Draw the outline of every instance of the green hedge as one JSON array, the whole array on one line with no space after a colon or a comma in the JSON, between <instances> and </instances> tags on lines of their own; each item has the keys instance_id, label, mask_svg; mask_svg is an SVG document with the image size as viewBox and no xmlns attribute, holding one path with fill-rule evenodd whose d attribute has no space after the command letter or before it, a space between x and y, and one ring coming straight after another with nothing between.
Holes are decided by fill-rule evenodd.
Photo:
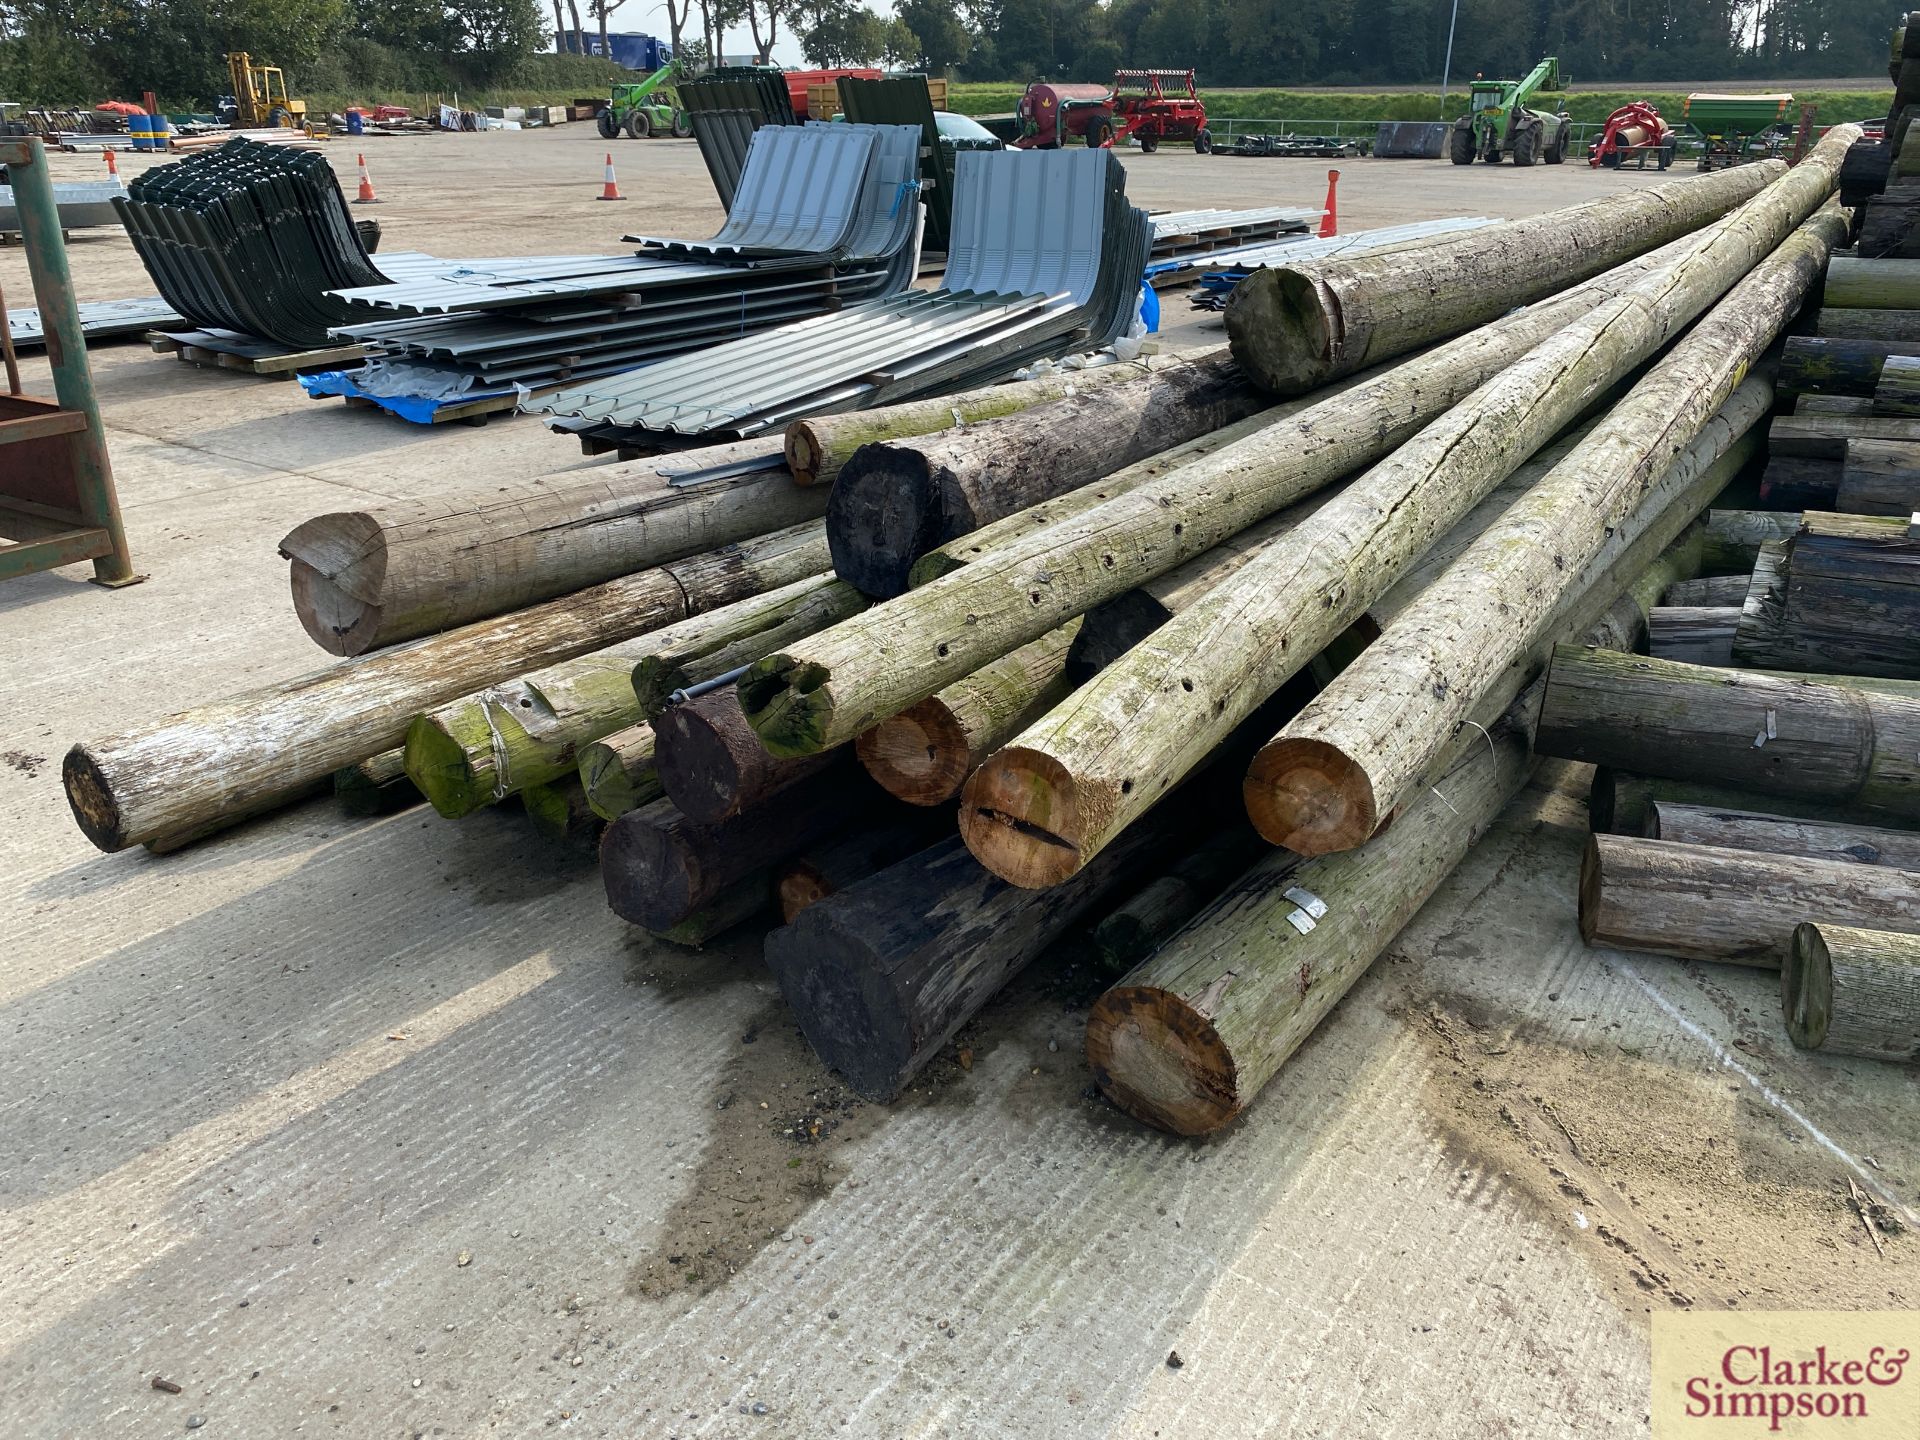
<instances>
[{"instance_id":1,"label":"green hedge","mask_svg":"<svg viewBox=\"0 0 1920 1440\"><path fill-rule=\"evenodd\" d=\"M470 56L447 57L401 50L349 36L333 46L319 63L287 73L292 95L306 100L313 113L338 113L350 105L399 104L424 114L457 97L464 108L563 104L577 97L606 95L613 83L632 79L632 73L610 60L571 55L537 54L482 72ZM84 108L107 97L138 101L139 95L118 90L78 43L56 36L37 34L0 41L0 94L30 107ZM179 113L209 110L213 96L162 92L158 97L164 111Z\"/></svg>"},{"instance_id":2,"label":"green hedge","mask_svg":"<svg viewBox=\"0 0 1920 1440\"><path fill-rule=\"evenodd\" d=\"M1465 90L1452 91L1444 110L1438 93L1374 93L1350 91L1204 91L1200 94L1210 117L1218 119L1255 119L1313 121L1431 120L1451 117L1465 108ZM1621 90L1577 92L1560 97L1543 97L1539 104L1558 99L1577 122L1601 123L1612 111L1635 100L1651 100L1669 121L1678 125L1683 95L1669 92ZM1783 84L1779 89L1793 93L1797 101L1816 103L1820 124L1884 117L1892 102L1892 90L1862 91L1804 90ZM1010 112L1025 87L998 83L963 83L950 87L948 104L959 113L975 115ZM1727 89L1760 93L1762 87L1744 84Z\"/></svg>"}]
</instances>

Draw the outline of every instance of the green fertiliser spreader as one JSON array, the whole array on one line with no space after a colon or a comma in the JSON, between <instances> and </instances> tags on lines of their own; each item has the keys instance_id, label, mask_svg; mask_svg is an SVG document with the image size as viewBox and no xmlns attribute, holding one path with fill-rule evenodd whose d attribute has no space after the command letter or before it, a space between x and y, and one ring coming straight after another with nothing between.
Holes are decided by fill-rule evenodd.
<instances>
[{"instance_id":1,"label":"green fertiliser spreader","mask_svg":"<svg viewBox=\"0 0 1920 1440\"><path fill-rule=\"evenodd\" d=\"M1785 142L1793 124L1789 113L1795 103L1792 94L1731 94L1690 93L1682 104L1682 118L1701 138L1704 145L1697 167L1704 172L1775 155Z\"/></svg>"}]
</instances>

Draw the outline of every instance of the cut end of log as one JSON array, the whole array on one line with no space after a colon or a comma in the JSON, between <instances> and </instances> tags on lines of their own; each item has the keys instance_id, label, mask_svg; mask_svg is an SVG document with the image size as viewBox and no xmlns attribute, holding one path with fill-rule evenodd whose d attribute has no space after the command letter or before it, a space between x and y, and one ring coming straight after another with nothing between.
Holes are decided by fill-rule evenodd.
<instances>
[{"instance_id":1,"label":"cut end of log","mask_svg":"<svg viewBox=\"0 0 1920 1440\"><path fill-rule=\"evenodd\" d=\"M808 909L834 893L824 876L810 866L802 864L789 867L776 881L775 892L783 924L790 924Z\"/></svg>"},{"instance_id":2,"label":"cut end of log","mask_svg":"<svg viewBox=\"0 0 1920 1440\"><path fill-rule=\"evenodd\" d=\"M1016 746L1000 750L976 770L963 789L959 824L964 844L985 869L1014 885L1031 890L1060 885L1079 871L1084 863L1080 841L1085 832L1082 806L1072 774L1048 754Z\"/></svg>"},{"instance_id":3,"label":"cut end of log","mask_svg":"<svg viewBox=\"0 0 1920 1440\"><path fill-rule=\"evenodd\" d=\"M1797 924L1781 976L1781 997L1784 1023L1794 1044L1801 1049L1819 1049L1825 1044L1833 1012L1833 968L1829 948L1818 923Z\"/></svg>"},{"instance_id":4,"label":"cut end of log","mask_svg":"<svg viewBox=\"0 0 1920 1440\"><path fill-rule=\"evenodd\" d=\"M893 796L908 803L929 807L955 799L968 776L971 757L966 732L946 705L931 697L882 722L855 738L856 754L872 778Z\"/></svg>"},{"instance_id":5,"label":"cut end of log","mask_svg":"<svg viewBox=\"0 0 1920 1440\"><path fill-rule=\"evenodd\" d=\"M940 492L926 454L915 448L877 444L860 447L834 478L827 516L828 547L835 573L864 594L877 598L892 598L906 593L914 563L944 540L945 517Z\"/></svg>"},{"instance_id":6,"label":"cut end of log","mask_svg":"<svg viewBox=\"0 0 1920 1440\"><path fill-rule=\"evenodd\" d=\"M1086 1046L1088 1061L1096 1084L1119 1108L1140 1121L1174 1133L1192 1136L1213 1133L1234 1119L1244 1106L1231 1053L1206 1015L1182 997L1159 987L1121 985L1102 994L1089 1015Z\"/></svg>"},{"instance_id":7,"label":"cut end of log","mask_svg":"<svg viewBox=\"0 0 1920 1440\"><path fill-rule=\"evenodd\" d=\"M791 423L785 432L784 451L786 462L796 484L809 487L817 481L817 463L823 449L806 422L802 420Z\"/></svg>"},{"instance_id":8,"label":"cut end of log","mask_svg":"<svg viewBox=\"0 0 1920 1440\"><path fill-rule=\"evenodd\" d=\"M1303 855L1314 856L1352 849L1366 842L1381 826L1370 779L1364 769L1335 747L1319 740L1283 737L1267 743L1256 756L1242 787L1247 814L1263 839Z\"/></svg>"},{"instance_id":9,"label":"cut end of log","mask_svg":"<svg viewBox=\"0 0 1920 1440\"><path fill-rule=\"evenodd\" d=\"M75 820L88 839L104 852L113 853L126 848L130 842L124 832L118 805L113 796L111 785L86 747L78 744L67 753L63 763L63 783Z\"/></svg>"},{"instance_id":10,"label":"cut end of log","mask_svg":"<svg viewBox=\"0 0 1920 1440\"><path fill-rule=\"evenodd\" d=\"M832 675L819 665L798 665L785 655L775 654L758 661L737 686L740 704L754 732L770 754L787 759L816 754L829 747L826 737L833 710L833 697L827 687Z\"/></svg>"},{"instance_id":11,"label":"cut end of log","mask_svg":"<svg viewBox=\"0 0 1920 1440\"><path fill-rule=\"evenodd\" d=\"M637 662L632 673L632 683L642 722L650 722L666 710L672 692L693 683L691 677L683 667L656 655L649 655Z\"/></svg>"},{"instance_id":12,"label":"cut end of log","mask_svg":"<svg viewBox=\"0 0 1920 1440\"><path fill-rule=\"evenodd\" d=\"M523 807L534 830L549 842L589 848L594 846L605 822L587 806L577 778L570 776L560 783L529 785L520 792Z\"/></svg>"},{"instance_id":13,"label":"cut end of log","mask_svg":"<svg viewBox=\"0 0 1920 1440\"><path fill-rule=\"evenodd\" d=\"M740 759L728 745L726 736L701 708L708 703L705 699L665 708L652 723L660 741L656 750L656 770L666 793L687 818L699 825L714 826L730 818L740 809L743 776ZM724 699L724 694L708 698Z\"/></svg>"},{"instance_id":14,"label":"cut end of log","mask_svg":"<svg viewBox=\"0 0 1920 1440\"><path fill-rule=\"evenodd\" d=\"M617 743L602 740L591 743L581 749L578 772L588 804L595 814L609 821L658 798L665 792L653 767L629 756ZM651 731L642 730L635 750L650 757L652 753ZM633 733L623 731L623 738Z\"/></svg>"},{"instance_id":15,"label":"cut end of log","mask_svg":"<svg viewBox=\"0 0 1920 1440\"><path fill-rule=\"evenodd\" d=\"M1602 765L1595 768L1590 785L1588 799L1589 825L1592 833L1615 833L1641 835L1650 819L1652 805L1650 788L1644 778L1622 774L1611 767Z\"/></svg>"},{"instance_id":16,"label":"cut end of log","mask_svg":"<svg viewBox=\"0 0 1920 1440\"><path fill-rule=\"evenodd\" d=\"M459 740L442 728L431 715L419 715L409 725L404 748L406 774L439 815L456 820L493 802L490 788L482 785L474 774L468 752Z\"/></svg>"},{"instance_id":17,"label":"cut end of log","mask_svg":"<svg viewBox=\"0 0 1920 1440\"><path fill-rule=\"evenodd\" d=\"M1598 841L1593 835L1589 835L1583 849L1578 889L1578 923L1584 942L1593 945L1598 928L1603 895L1603 864Z\"/></svg>"},{"instance_id":18,"label":"cut end of log","mask_svg":"<svg viewBox=\"0 0 1920 1440\"><path fill-rule=\"evenodd\" d=\"M661 821L673 813L664 801L655 806L633 811L608 824L602 834L600 848L602 877L611 910L628 922L657 933L673 930L690 916L701 879L697 856ZM646 883L638 883L636 877L647 877Z\"/></svg>"},{"instance_id":19,"label":"cut end of log","mask_svg":"<svg viewBox=\"0 0 1920 1440\"><path fill-rule=\"evenodd\" d=\"M1336 324L1311 276L1284 267L1256 271L1234 290L1226 313L1233 357L1253 382L1275 396L1291 396L1306 393L1328 382L1336 373Z\"/></svg>"},{"instance_id":20,"label":"cut end of log","mask_svg":"<svg viewBox=\"0 0 1920 1440\"><path fill-rule=\"evenodd\" d=\"M769 934L765 956L807 1040L822 1062L838 1073L856 1093L868 1100L884 1103L896 1098L908 1079L931 1054L915 1056L906 1042L911 1032L906 1007L877 967L858 963L828 965L808 963L791 931L781 930ZM800 927L811 925L820 911L801 916Z\"/></svg>"},{"instance_id":21,"label":"cut end of log","mask_svg":"<svg viewBox=\"0 0 1920 1440\"><path fill-rule=\"evenodd\" d=\"M304 560L294 559L289 572L294 612L311 638L329 653L341 656L356 656L372 648L382 619L382 607L356 599Z\"/></svg>"}]
</instances>

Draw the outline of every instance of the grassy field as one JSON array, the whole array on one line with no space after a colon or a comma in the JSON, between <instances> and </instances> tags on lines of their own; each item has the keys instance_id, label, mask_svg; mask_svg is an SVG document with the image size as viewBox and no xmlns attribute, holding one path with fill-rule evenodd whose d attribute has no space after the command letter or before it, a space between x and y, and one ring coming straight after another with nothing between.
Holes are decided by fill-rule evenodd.
<instances>
[{"instance_id":1,"label":"grassy field","mask_svg":"<svg viewBox=\"0 0 1920 1440\"><path fill-rule=\"evenodd\" d=\"M1289 90L1203 91L1200 95L1212 119L1257 119L1299 121L1307 131L1320 121L1429 120L1450 118L1464 107L1464 91L1453 91L1444 112L1437 92L1413 93ZM1884 117L1891 103L1892 90L1800 90L1783 84L1799 101L1817 104L1820 124ZM1651 98L1671 121L1679 122L1680 98L1650 91L1576 91L1560 97L1542 97L1542 103L1560 100L1576 122L1600 123L1617 107L1635 100ZM1024 87L1012 84L965 83L950 87L949 104L958 113L977 115L1010 112ZM1767 87L1740 84L1727 89L1758 93Z\"/></svg>"}]
</instances>

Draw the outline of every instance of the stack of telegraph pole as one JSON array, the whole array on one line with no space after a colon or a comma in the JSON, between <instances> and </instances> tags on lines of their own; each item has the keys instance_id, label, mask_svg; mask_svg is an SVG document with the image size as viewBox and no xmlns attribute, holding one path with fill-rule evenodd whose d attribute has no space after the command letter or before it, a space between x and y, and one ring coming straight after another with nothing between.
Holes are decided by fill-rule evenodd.
<instances>
[{"instance_id":1,"label":"stack of telegraph pole","mask_svg":"<svg viewBox=\"0 0 1920 1440\"><path fill-rule=\"evenodd\" d=\"M1089 1014L1086 1055L1099 1088L1134 1117L1183 1134L1216 1130L1243 1110L1435 890L1549 753L1604 761L1612 819L1589 864L1582 918L1594 940L1758 965L1827 954L1820 1044L1873 1046L1876 1007L1912 1002L1920 880L1881 829L1920 821L1920 668L1920 631L1895 604L1920 477L1911 453L1874 459L1879 512L1816 514L1813 469L1796 465L1793 511L1713 508L1772 464L1819 460L1846 497L1852 438L1770 453L1769 440L1810 419L1858 421L1880 443L1908 345L1877 339L1841 369L1819 362L1809 317L1828 314L1856 217L1834 203L1841 167L1861 130L1836 126L1794 168L1769 159L1377 253L1254 272L1226 311L1231 344L793 424L784 436L608 465L405 507L315 517L285 538L297 613L335 665L72 751L64 774L76 817L101 847L170 849L329 785L362 810L425 799L450 819L510 804L555 836L596 836L608 903L626 922L690 946L746 925L766 928L765 956L814 1050L864 1096L891 1099L1015 975L1063 937L1091 938L1113 981ZM1701 901L1699 856L1746 869Z\"/></svg>"}]
</instances>

